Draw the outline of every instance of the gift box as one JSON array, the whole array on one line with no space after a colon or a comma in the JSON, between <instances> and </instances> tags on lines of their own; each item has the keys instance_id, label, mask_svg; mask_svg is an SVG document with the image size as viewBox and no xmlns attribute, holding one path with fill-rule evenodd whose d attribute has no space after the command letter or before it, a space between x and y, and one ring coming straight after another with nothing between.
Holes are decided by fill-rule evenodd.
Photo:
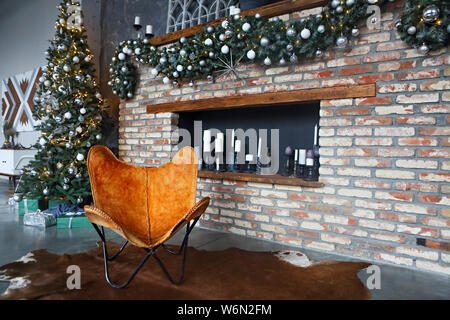
<instances>
[{"instance_id":1,"label":"gift box","mask_svg":"<svg viewBox=\"0 0 450 320\"><path fill-rule=\"evenodd\" d=\"M40 211L47 209L48 203L45 199L23 199L23 200L19 202L19 215L24 215L24 214L37 212L37 210L42 210Z\"/></svg>"},{"instance_id":2,"label":"gift box","mask_svg":"<svg viewBox=\"0 0 450 320\"><path fill-rule=\"evenodd\" d=\"M81 215L62 215L57 218L57 228L60 229L83 228L87 228L92 226L90 222L87 217L83 214Z\"/></svg>"},{"instance_id":3,"label":"gift box","mask_svg":"<svg viewBox=\"0 0 450 320\"><path fill-rule=\"evenodd\" d=\"M45 213L39 210L35 211L37 212L28 213L24 214L24 216L23 221L24 225L31 226L47 227L55 225L57 224L56 218L54 215Z\"/></svg>"}]
</instances>

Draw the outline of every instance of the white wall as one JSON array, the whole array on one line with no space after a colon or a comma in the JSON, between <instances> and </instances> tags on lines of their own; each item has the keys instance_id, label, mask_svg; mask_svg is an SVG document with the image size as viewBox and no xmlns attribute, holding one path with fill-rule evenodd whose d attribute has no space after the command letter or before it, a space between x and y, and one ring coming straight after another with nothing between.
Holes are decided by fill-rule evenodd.
<instances>
[{"instance_id":1,"label":"white wall","mask_svg":"<svg viewBox=\"0 0 450 320\"><path fill-rule=\"evenodd\" d=\"M48 47L49 43L48 41L53 38L55 31L54 25L59 11L56 7L61 1L59 0L0 0L0 79L31 70L35 68L46 64L44 53ZM26 146L34 144L38 136L38 132L24 132L19 134L19 142ZM0 128L0 145L3 144L4 139L2 131Z\"/></svg>"}]
</instances>

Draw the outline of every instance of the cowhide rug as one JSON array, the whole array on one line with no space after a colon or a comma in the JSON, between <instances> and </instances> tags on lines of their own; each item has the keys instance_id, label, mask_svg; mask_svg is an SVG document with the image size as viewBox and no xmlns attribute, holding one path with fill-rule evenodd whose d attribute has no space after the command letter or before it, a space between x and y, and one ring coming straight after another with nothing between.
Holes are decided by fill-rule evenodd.
<instances>
[{"instance_id":1,"label":"cowhide rug","mask_svg":"<svg viewBox=\"0 0 450 320\"><path fill-rule=\"evenodd\" d=\"M269 252L252 252L233 248L220 251L207 251L188 248L185 276L183 283L177 286L171 284L153 258L150 258L128 287L121 289L113 289L105 281L102 249L99 247L88 252L70 255L65 254L61 255L50 253L43 249L31 252L17 261L0 267L0 280L9 280L9 286L5 293L0 295L0 299L187 299L191 300L204 299L212 300L219 299L229 300L242 299L370 299L370 293L357 276L358 270L368 267L369 263L343 262L332 261L313 263L302 253L290 251L273 253ZM113 282L121 283L128 277L143 257L144 250L129 245L116 260L110 264L110 275ZM169 270L177 279L182 256L174 256L160 249L158 254ZM70 265L79 265L81 276L81 289L68 289L67 280L72 274L67 272ZM120 246L116 244L109 243L109 252L114 253Z\"/></svg>"}]
</instances>

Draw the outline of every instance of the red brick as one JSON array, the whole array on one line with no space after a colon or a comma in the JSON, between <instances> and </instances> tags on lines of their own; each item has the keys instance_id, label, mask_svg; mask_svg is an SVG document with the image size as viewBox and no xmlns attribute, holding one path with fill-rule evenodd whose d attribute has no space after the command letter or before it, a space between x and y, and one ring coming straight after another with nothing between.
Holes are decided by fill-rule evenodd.
<instances>
[{"instance_id":1,"label":"red brick","mask_svg":"<svg viewBox=\"0 0 450 320\"><path fill-rule=\"evenodd\" d=\"M363 63L368 63L379 62L383 61L396 60L400 59L400 52L388 52L386 53L381 53L374 55L369 56L365 56L363 59Z\"/></svg>"},{"instance_id":2,"label":"red brick","mask_svg":"<svg viewBox=\"0 0 450 320\"><path fill-rule=\"evenodd\" d=\"M337 155L340 156L371 156L372 152L372 149L368 148L342 148L338 149L337 150Z\"/></svg>"},{"instance_id":3,"label":"red brick","mask_svg":"<svg viewBox=\"0 0 450 320\"><path fill-rule=\"evenodd\" d=\"M397 184L396 182L396 187L398 190L407 191L430 192L436 192L438 191L438 187L437 185L422 183L402 182L398 182Z\"/></svg>"},{"instance_id":4,"label":"red brick","mask_svg":"<svg viewBox=\"0 0 450 320\"><path fill-rule=\"evenodd\" d=\"M403 61L383 63L378 65L378 72L385 72L396 71L405 69L414 68L418 65L416 60L411 60L413 61Z\"/></svg>"},{"instance_id":5,"label":"red brick","mask_svg":"<svg viewBox=\"0 0 450 320\"><path fill-rule=\"evenodd\" d=\"M412 92L417 90L417 85L414 83L400 83L396 84L388 84L378 85L377 88L377 92L382 93L392 93L408 91L406 92Z\"/></svg>"},{"instance_id":6,"label":"red brick","mask_svg":"<svg viewBox=\"0 0 450 320\"><path fill-rule=\"evenodd\" d=\"M272 82L272 78L270 77L260 77L262 78L250 79L252 80L247 80L248 85L251 86L258 85L267 84Z\"/></svg>"},{"instance_id":7,"label":"red brick","mask_svg":"<svg viewBox=\"0 0 450 320\"><path fill-rule=\"evenodd\" d=\"M376 156L385 157L406 157L414 155L414 151L413 149L403 148L380 148L375 151Z\"/></svg>"},{"instance_id":8,"label":"red brick","mask_svg":"<svg viewBox=\"0 0 450 320\"><path fill-rule=\"evenodd\" d=\"M372 72L373 67L371 66L358 66L354 67L344 68L340 70L339 71L338 75L341 76L346 76L350 75L367 73Z\"/></svg>"},{"instance_id":9,"label":"red brick","mask_svg":"<svg viewBox=\"0 0 450 320\"><path fill-rule=\"evenodd\" d=\"M415 116L417 117L408 116L410 117L400 117L396 118L396 123L399 124L413 124L417 125L422 124L434 124L436 123L436 119L433 117Z\"/></svg>"},{"instance_id":10,"label":"red brick","mask_svg":"<svg viewBox=\"0 0 450 320\"><path fill-rule=\"evenodd\" d=\"M366 117L364 118L356 118L355 120L355 124L358 125L391 125L392 123L392 118L390 117Z\"/></svg>"},{"instance_id":11,"label":"red brick","mask_svg":"<svg viewBox=\"0 0 450 320\"><path fill-rule=\"evenodd\" d=\"M340 116L359 115L367 115L371 113L371 109L369 108L344 108L340 109L337 109L336 111L336 115Z\"/></svg>"},{"instance_id":12,"label":"red brick","mask_svg":"<svg viewBox=\"0 0 450 320\"><path fill-rule=\"evenodd\" d=\"M399 73L397 77L399 81L400 80L414 80L421 79L436 78L440 76L440 72L439 69L428 69L426 70L416 70L404 72Z\"/></svg>"},{"instance_id":13,"label":"red brick","mask_svg":"<svg viewBox=\"0 0 450 320\"><path fill-rule=\"evenodd\" d=\"M334 74L334 72L329 70L324 70L326 71L310 72L304 74L304 79L306 80L311 79L315 79L328 78L333 76Z\"/></svg>"},{"instance_id":14,"label":"red brick","mask_svg":"<svg viewBox=\"0 0 450 320\"><path fill-rule=\"evenodd\" d=\"M373 105L378 105L389 104L392 102L391 97L371 97L367 98L362 98L356 99L356 103L358 106Z\"/></svg>"},{"instance_id":15,"label":"red brick","mask_svg":"<svg viewBox=\"0 0 450 320\"><path fill-rule=\"evenodd\" d=\"M393 74L388 73L386 74L370 75L362 76L358 78L358 84L368 84L375 83L378 81L392 81L394 78Z\"/></svg>"},{"instance_id":16,"label":"red brick","mask_svg":"<svg viewBox=\"0 0 450 320\"><path fill-rule=\"evenodd\" d=\"M421 146L436 146L438 142L439 141L435 138L418 138L412 137L414 138L399 138L398 140L398 144L401 145ZM419 150L419 153L425 151L427 150ZM423 155L421 156L425 156L427 155Z\"/></svg>"},{"instance_id":17,"label":"red brick","mask_svg":"<svg viewBox=\"0 0 450 320\"><path fill-rule=\"evenodd\" d=\"M419 128L419 133L422 135L439 135L450 136L450 127L435 127L433 128Z\"/></svg>"}]
</instances>

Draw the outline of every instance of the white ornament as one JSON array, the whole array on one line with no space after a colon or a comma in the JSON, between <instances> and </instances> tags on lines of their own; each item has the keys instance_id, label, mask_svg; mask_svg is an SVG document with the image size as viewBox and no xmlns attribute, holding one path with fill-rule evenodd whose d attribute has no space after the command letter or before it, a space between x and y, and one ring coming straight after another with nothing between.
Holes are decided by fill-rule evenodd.
<instances>
[{"instance_id":1,"label":"white ornament","mask_svg":"<svg viewBox=\"0 0 450 320\"><path fill-rule=\"evenodd\" d=\"M320 33L324 33L325 31L325 26L323 25L319 25L317 29L318 32Z\"/></svg>"},{"instance_id":2,"label":"white ornament","mask_svg":"<svg viewBox=\"0 0 450 320\"><path fill-rule=\"evenodd\" d=\"M124 65L121 69L122 73L126 73L128 70Z\"/></svg>"},{"instance_id":3,"label":"white ornament","mask_svg":"<svg viewBox=\"0 0 450 320\"><path fill-rule=\"evenodd\" d=\"M336 9L337 14L338 13L342 13L343 11L343 7L342 6L338 6Z\"/></svg>"},{"instance_id":4,"label":"white ornament","mask_svg":"<svg viewBox=\"0 0 450 320\"><path fill-rule=\"evenodd\" d=\"M43 83L45 80L45 78L44 77L40 77L39 80L39 82Z\"/></svg>"},{"instance_id":5,"label":"white ornament","mask_svg":"<svg viewBox=\"0 0 450 320\"><path fill-rule=\"evenodd\" d=\"M407 29L407 33L410 35L414 35L416 32L416 28L415 26L411 26Z\"/></svg>"},{"instance_id":6,"label":"white ornament","mask_svg":"<svg viewBox=\"0 0 450 320\"><path fill-rule=\"evenodd\" d=\"M187 50L181 49L180 52L180 56L185 56L187 54L186 51Z\"/></svg>"},{"instance_id":7,"label":"white ornament","mask_svg":"<svg viewBox=\"0 0 450 320\"><path fill-rule=\"evenodd\" d=\"M193 68L192 65L190 65L187 67L188 71L192 71Z\"/></svg>"},{"instance_id":8,"label":"white ornament","mask_svg":"<svg viewBox=\"0 0 450 320\"><path fill-rule=\"evenodd\" d=\"M288 36L291 36L292 37L296 35L296 30L293 28L288 28L286 32L287 37Z\"/></svg>"},{"instance_id":9,"label":"white ornament","mask_svg":"<svg viewBox=\"0 0 450 320\"><path fill-rule=\"evenodd\" d=\"M346 45L348 40L347 39L346 37L342 36L341 36L337 38L336 43L338 46L342 47Z\"/></svg>"},{"instance_id":10,"label":"white ornament","mask_svg":"<svg viewBox=\"0 0 450 320\"><path fill-rule=\"evenodd\" d=\"M128 92L127 95L128 98L132 98L133 96L134 95L130 92Z\"/></svg>"},{"instance_id":11,"label":"white ornament","mask_svg":"<svg viewBox=\"0 0 450 320\"><path fill-rule=\"evenodd\" d=\"M176 78L179 77L179 73L176 71L174 71L172 75L174 75L172 76Z\"/></svg>"},{"instance_id":12,"label":"white ornament","mask_svg":"<svg viewBox=\"0 0 450 320\"><path fill-rule=\"evenodd\" d=\"M221 24L222 28L226 29L227 27L228 29L229 22L226 20L224 20Z\"/></svg>"},{"instance_id":13,"label":"white ornament","mask_svg":"<svg viewBox=\"0 0 450 320\"><path fill-rule=\"evenodd\" d=\"M220 34L219 36L219 40L222 41L226 40L225 39L225 35L224 34Z\"/></svg>"},{"instance_id":14,"label":"white ornament","mask_svg":"<svg viewBox=\"0 0 450 320\"><path fill-rule=\"evenodd\" d=\"M201 60L200 62L199 60L199 65L201 66L205 66L206 64L205 60Z\"/></svg>"},{"instance_id":15,"label":"white ornament","mask_svg":"<svg viewBox=\"0 0 450 320\"><path fill-rule=\"evenodd\" d=\"M266 37L262 37L260 41L261 46L268 46L270 42L268 38Z\"/></svg>"},{"instance_id":16,"label":"white ornament","mask_svg":"<svg viewBox=\"0 0 450 320\"><path fill-rule=\"evenodd\" d=\"M423 42L422 46L419 47L419 51L423 54L427 54L430 50L428 46L424 43Z\"/></svg>"},{"instance_id":17,"label":"white ornament","mask_svg":"<svg viewBox=\"0 0 450 320\"><path fill-rule=\"evenodd\" d=\"M71 119L72 115L70 112L66 112L64 115L64 118L67 119Z\"/></svg>"},{"instance_id":18,"label":"white ornament","mask_svg":"<svg viewBox=\"0 0 450 320\"><path fill-rule=\"evenodd\" d=\"M339 0L334 0L331 2L331 6L334 8L336 8L339 4L340 3Z\"/></svg>"},{"instance_id":19,"label":"white ornament","mask_svg":"<svg viewBox=\"0 0 450 320\"><path fill-rule=\"evenodd\" d=\"M247 22L242 25L242 29L244 32L248 32L251 28L251 25Z\"/></svg>"},{"instance_id":20,"label":"white ornament","mask_svg":"<svg viewBox=\"0 0 450 320\"><path fill-rule=\"evenodd\" d=\"M255 16L256 19L258 19L262 16L258 13L256 13Z\"/></svg>"},{"instance_id":21,"label":"white ornament","mask_svg":"<svg viewBox=\"0 0 450 320\"><path fill-rule=\"evenodd\" d=\"M82 129L79 125L76 129L76 132L81 133L82 133L83 130Z\"/></svg>"},{"instance_id":22,"label":"white ornament","mask_svg":"<svg viewBox=\"0 0 450 320\"><path fill-rule=\"evenodd\" d=\"M126 46L122 48L122 52L125 54L129 53L128 52L128 46L127 48Z\"/></svg>"},{"instance_id":23,"label":"white ornament","mask_svg":"<svg viewBox=\"0 0 450 320\"><path fill-rule=\"evenodd\" d=\"M66 65L64 65L63 68L64 71L69 72L70 70L70 66Z\"/></svg>"},{"instance_id":24,"label":"white ornament","mask_svg":"<svg viewBox=\"0 0 450 320\"><path fill-rule=\"evenodd\" d=\"M86 114L86 112L87 112L85 108L81 108L80 111L81 114Z\"/></svg>"},{"instance_id":25,"label":"white ornament","mask_svg":"<svg viewBox=\"0 0 450 320\"><path fill-rule=\"evenodd\" d=\"M102 139L102 135L101 134L97 134L96 137L97 140L101 140Z\"/></svg>"},{"instance_id":26,"label":"white ornament","mask_svg":"<svg viewBox=\"0 0 450 320\"><path fill-rule=\"evenodd\" d=\"M303 40L304 38L305 40L309 38L311 36L311 32L310 30L305 28L305 29L302 30L300 34Z\"/></svg>"},{"instance_id":27,"label":"white ornament","mask_svg":"<svg viewBox=\"0 0 450 320\"><path fill-rule=\"evenodd\" d=\"M168 61L167 60L165 57L161 57L159 61L161 65L162 64L164 64Z\"/></svg>"},{"instance_id":28,"label":"white ornament","mask_svg":"<svg viewBox=\"0 0 450 320\"><path fill-rule=\"evenodd\" d=\"M39 144L42 146L44 146L47 142L45 138L41 137L39 140Z\"/></svg>"},{"instance_id":29,"label":"white ornament","mask_svg":"<svg viewBox=\"0 0 450 320\"><path fill-rule=\"evenodd\" d=\"M286 60L283 58L281 58L279 62L280 65L285 65L286 64Z\"/></svg>"},{"instance_id":30,"label":"white ornament","mask_svg":"<svg viewBox=\"0 0 450 320\"><path fill-rule=\"evenodd\" d=\"M102 96L98 91L95 96L96 96L97 99L101 99L102 97Z\"/></svg>"},{"instance_id":31,"label":"white ornament","mask_svg":"<svg viewBox=\"0 0 450 320\"><path fill-rule=\"evenodd\" d=\"M124 53L119 53L118 58L118 59L122 61L125 60L126 56Z\"/></svg>"},{"instance_id":32,"label":"white ornament","mask_svg":"<svg viewBox=\"0 0 450 320\"><path fill-rule=\"evenodd\" d=\"M348 6L352 6L354 4L355 0L346 0L346 5Z\"/></svg>"},{"instance_id":33,"label":"white ornament","mask_svg":"<svg viewBox=\"0 0 450 320\"><path fill-rule=\"evenodd\" d=\"M256 54L254 50L249 50L246 55L248 56L246 57L250 60L253 60L256 56Z\"/></svg>"},{"instance_id":34,"label":"white ornament","mask_svg":"<svg viewBox=\"0 0 450 320\"><path fill-rule=\"evenodd\" d=\"M84 59L85 62L90 62L91 61L91 57L90 56L86 56Z\"/></svg>"},{"instance_id":35,"label":"white ornament","mask_svg":"<svg viewBox=\"0 0 450 320\"><path fill-rule=\"evenodd\" d=\"M44 83L45 86L48 87L50 86L51 82L49 80L45 80Z\"/></svg>"},{"instance_id":36,"label":"white ornament","mask_svg":"<svg viewBox=\"0 0 450 320\"><path fill-rule=\"evenodd\" d=\"M76 63L78 63L80 61L78 57L76 56L73 57L73 62Z\"/></svg>"},{"instance_id":37,"label":"white ornament","mask_svg":"<svg viewBox=\"0 0 450 320\"><path fill-rule=\"evenodd\" d=\"M84 159L84 155L80 153L78 155L77 153L76 159L79 161L83 161Z\"/></svg>"},{"instance_id":38,"label":"white ornament","mask_svg":"<svg viewBox=\"0 0 450 320\"><path fill-rule=\"evenodd\" d=\"M170 83L170 80L167 76L163 78L163 83L166 84Z\"/></svg>"},{"instance_id":39,"label":"white ornament","mask_svg":"<svg viewBox=\"0 0 450 320\"><path fill-rule=\"evenodd\" d=\"M351 32L354 37L358 36L360 32L358 28L353 28Z\"/></svg>"},{"instance_id":40,"label":"white ornament","mask_svg":"<svg viewBox=\"0 0 450 320\"><path fill-rule=\"evenodd\" d=\"M271 65L271 59L268 57L267 57L264 59L264 63L266 66Z\"/></svg>"},{"instance_id":41,"label":"white ornament","mask_svg":"<svg viewBox=\"0 0 450 320\"><path fill-rule=\"evenodd\" d=\"M138 55L142 54L141 53L141 48L136 48L135 50L135 54Z\"/></svg>"},{"instance_id":42,"label":"white ornament","mask_svg":"<svg viewBox=\"0 0 450 320\"><path fill-rule=\"evenodd\" d=\"M181 37L180 40L181 43L185 43L186 41L186 37Z\"/></svg>"},{"instance_id":43,"label":"white ornament","mask_svg":"<svg viewBox=\"0 0 450 320\"><path fill-rule=\"evenodd\" d=\"M177 69L178 72L182 72L184 69L183 65L177 65L176 69Z\"/></svg>"},{"instance_id":44,"label":"white ornament","mask_svg":"<svg viewBox=\"0 0 450 320\"><path fill-rule=\"evenodd\" d=\"M229 47L226 45L225 45L221 47L221 50L222 54L228 54L229 52Z\"/></svg>"},{"instance_id":45,"label":"white ornament","mask_svg":"<svg viewBox=\"0 0 450 320\"><path fill-rule=\"evenodd\" d=\"M156 68L154 68L151 70L151 74L154 76L157 76L159 72L158 71Z\"/></svg>"},{"instance_id":46,"label":"white ornament","mask_svg":"<svg viewBox=\"0 0 450 320\"><path fill-rule=\"evenodd\" d=\"M126 53L129 55L131 55L133 53L132 49L129 48Z\"/></svg>"},{"instance_id":47,"label":"white ornament","mask_svg":"<svg viewBox=\"0 0 450 320\"><path fill-rule=\"evenodd\" d=\"M207 38L204 42L205 45L207 46L211 46L213 43L211 39L209 38Z\"/></svg>"}]
</instances>

